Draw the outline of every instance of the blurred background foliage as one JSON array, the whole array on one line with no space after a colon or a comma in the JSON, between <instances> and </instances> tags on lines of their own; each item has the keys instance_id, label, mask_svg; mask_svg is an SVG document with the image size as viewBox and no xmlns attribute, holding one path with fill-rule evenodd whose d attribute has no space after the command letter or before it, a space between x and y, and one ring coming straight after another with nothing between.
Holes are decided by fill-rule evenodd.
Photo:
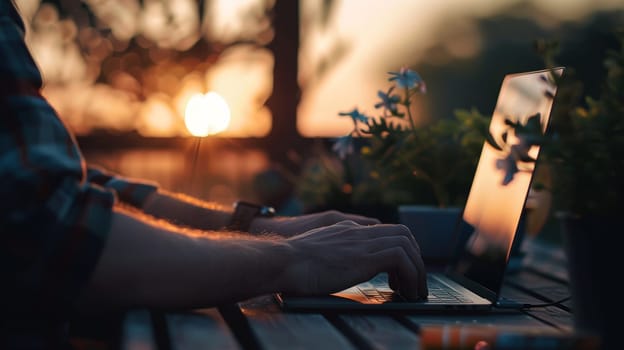
<instances>
[{"instance_id":1,"label":"blurred background foliage","mask_svg":"<svg viewBox=\"0 0 624 350\"><path fill-rule=\"evenodd\" d=\"M477 111L487 117L493 108L502 78L507 73L545 68L541 56L532 49L537 39L559 40L558 64L574 68L585 95L597 97L607 71L602 64L606 50L618 46L612 30L623 24L624 3L618 0L469 0L448 0L434 2L403 0L117 0L16 0L28 24L27 41L46 78L44 93L75 133L88 160L130 176L148 177L165 187L229 205L236 198L268 201L290 213L304 209L297 189L299 181L320 155L327 155L333 137L345 134L351 126L349 121L336 118L338 112L357 106L373 106L377 89L385 83L386 72L405 65L419 72L428 85L428 93L414 107L418 125L457 118L456 110ZM217 90L233 109L230 127L217 137L202 142L196 187L188 186L192 158L189 134L181 120L185 102L193 91ZM278 189L274 197L260 183ZM366 172L354 165L358 172L348 176L356 178ZM319 191L334 184L319 181ZM380 197L363 196L381 202L393 202Z\"/></svg>"}]
</instances>

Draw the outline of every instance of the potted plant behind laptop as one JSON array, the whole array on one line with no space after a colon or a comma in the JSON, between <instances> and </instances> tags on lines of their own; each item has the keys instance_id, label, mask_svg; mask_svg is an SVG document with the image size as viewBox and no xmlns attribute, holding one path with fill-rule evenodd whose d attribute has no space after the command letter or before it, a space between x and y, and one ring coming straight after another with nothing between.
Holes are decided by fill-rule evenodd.
<instances>
[{"instance_id":1,"label":"potted plant behind laptop","mask_svg":"<svg viewBox=\"0 0 624 350\"><path fill-rule=\"evenodd\" d=\"M598 98L585 97L578 105L565 108L556 116L559 120L549 146L548 160L556 180L553 184L554 203L560 219L566 252L568 256L575 326L580 330L598 331L603 337L605 348L615 348L617 327L619 317L610 302L617 296L613 290L613 262L622 252L612 239L613 233L622 231L620 218L624 210L624 124L624 31L618 35L619 48L606 54L604 65L606 72ZM570 88L574 89L573 81Z\"/></svg>"},{"instance_id":2,"label":"potted plant behind laptop","mask_svg":"<svg viewBox=\"0 0 624 350\"><path fill-rule=\"evenodd\" d=\"M583 85L575 76L572 67L568 67L562 79L557 81L559 91L553 108L551 130L544 136L525 125L509 123L509 127L531 134L543 145L540 166L546 167L552 174L552 182L536 183L535 188L541 191L551 191L553 198L553 212L560 222L563 241L568 261L572 307L575 329L580 332L595 332L603 337L603 348L616 348L616 328L620 317L611 303L617 295L613 291L613 269L622 248L613 241L613 234L622 232L620 218L624 210L624 120L624 32L618 33L619 49L607 52L604 64L606 72L598 98L583 96ZM556 43L540 42L540 48L547 64L552 67L556 66L553 58L556 52Z\"/></svg>"},{"instance_id":3,"label":"potted plant behind laptop","mask_svg":"<svg viewBox=\"0 0 624 350\"><path fill-rule=\"evenodd\" d=\"M390 221L399 222L418 229L413 230L420 245L426 263L432 265L445 262L453 251L450 244L456 221L464 205L490 120L476 111L461 111L451 118L422 121L426 117L421 115L415 117L417 100L426 92L426 84L417 72L407 68L403 68L396 72L389 72L389 88L378 92L379 99L374 106L378 116L370 116L357 109L339 113L341 117L350 118L353 123L353 130L332 144L336 157L325 154L313 160L304 171L302 179L299 183L299 195L304 203L316 210L325 206L358 212L357 208L379 208L394 215L384 217ZM377 217L379 212L359 212Z\"/></svg>"}]
</instances>

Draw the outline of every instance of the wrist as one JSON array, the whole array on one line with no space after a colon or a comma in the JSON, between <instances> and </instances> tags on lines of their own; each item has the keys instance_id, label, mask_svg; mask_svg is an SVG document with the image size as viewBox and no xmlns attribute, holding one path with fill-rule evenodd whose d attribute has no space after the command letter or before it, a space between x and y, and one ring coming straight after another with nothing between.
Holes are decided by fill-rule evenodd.
<instances>
[{"instance_id":1,"label":"wrist","mask_svg":"<svg viewBox=\"0 0 624 350\"><path fill-rule=\"evenodd\" d=\"M227 230L236 231L251 232L252 222L259 218L270 218L275 216L275 211L273 207L242 201L238 201L234 204L234 208L229 223L226 227Z\"/></svg>"},{"instance_id":2,"label":"wrist","mask_svg":"<svg viewBox=\"0 0 624 350\"><path fill-rule=\"evenodd\" d=\"M231 214L227 209L214 203L205 202L195 198L179 193L170 192L159 189L158 191L151 194L146 200L143 205L143 212L154 217L167 220L178 225L204 230L216 230L224 228L230 220Z\"/></svg>"},{"instance_id":3,"label":"wrist","mask_svg":"<svg viewBox=\"0 0 624 350\"><path fill-rule=\"evenodd\" d=\"M274 228L273 221L277 219L274 217L256 217L251 221L248 232L253 234L272 233L277 233Z\"/></svg>"}]
</instances>

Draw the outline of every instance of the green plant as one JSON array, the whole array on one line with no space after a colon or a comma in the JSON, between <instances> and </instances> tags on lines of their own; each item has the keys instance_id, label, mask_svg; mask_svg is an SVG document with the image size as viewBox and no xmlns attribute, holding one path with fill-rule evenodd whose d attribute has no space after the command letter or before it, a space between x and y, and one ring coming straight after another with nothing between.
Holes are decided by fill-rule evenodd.
<instances>
[{"instance_id":1,"label":"green plant","mask_svg":"<svg viewBox=\"0 0 624 350\"><path fill-rule=\"evenodd\" d=\"M624 176L624 32L620 32L619 36L620 50L609 51L604 63L607 73L598 99L585 97L582 103L570 109L568 113L562 113L562 122L554 125L552 142L547 145L547 159L557 177L554 185L556 204L559 209L579 214L608 214L621 213L624 206L622 199L624 188L622 180ZM577 83L570 81L570 89L574 89Z\"/></svg>"},{"instance_id":2,"label":"green plant","mask_svg":"<svg viewBox=\"0 0 624 350\"><path fill-rule=\"evenodd\" d=\"M303 177L299 184L299 196L308 207L322 207L326 204L342 209L352 207L375 205L395 206L403 204L419 204L439 206L461 206L464 202L490 120L475 110L458 110L452 118L440 118L417 126L413 116L412 104L417 97L426 92L426 85L418 73L406 68L396 72L390 72L389 80L392 84L387 90L377 92L380 99L374 106L382 112L376 117L366 116L356 108L349 112L340 112L340 116L352 118L353 128L350 133L336 140L333 146L334 154L323 152L309 163L303 172Z\"/></svg>"},{"instance_id":3,"label":"green plant","mask_svg":"<svg viewBox=\"0 0 624 350\"><path fill-rule=\"evenodd\" d=\"M555 210L567 212L576 215L608 216L621 213L624 208L624 183L622 179L624 175L624 31L617 35L620 45L619 49L608 51L604 63L606 73L599 96L595 98L583 95L583 83L576 78L573 68L569 67L562 78L557 78L558 91L553 110L551 129L549 133L543 135L538 121L536 126L533 120L525 125L508 121L507 125L517 133L522 133L533 144L542 144L542 153L538 166L548 167L552 173L553 183L537 182L534 188L538 191L543 190L552 191ZM553 61L558 48L556 42L541 42L538 47L548 66L553 67L558 65ZM496 143L488 136L488 142L497 148Z\"/></svg>"}]
</instances>

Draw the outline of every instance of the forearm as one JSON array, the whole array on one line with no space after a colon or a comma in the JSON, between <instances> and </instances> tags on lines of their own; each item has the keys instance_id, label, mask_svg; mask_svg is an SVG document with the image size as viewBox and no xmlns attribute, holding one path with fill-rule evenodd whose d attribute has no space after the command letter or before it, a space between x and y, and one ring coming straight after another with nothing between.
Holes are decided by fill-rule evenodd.
<instances>
[{"instance_id":1,"label":"forearm","mask_svg":"<svg viewBox=\"0 0 624 350\"><path fill-rule=\"evenodd\" d=\"M167 220L177 225L204 230L218 230L224 228L229 222L231 215L229 208L225 208L214 203L205 202L198 199L180 194L168 192L160 189L151 195L142 206L143 212L154 217Z\"/></svg>"},{"instance_id":2,"label":"forearm","mask_svg":"<svg viewBox=\"0 0 624 350\"><path fill-rule=\"evenodd\" d=\"M273 292L281 289L283 271L290 263L293 251L285 241L278 239L271 240L229 235L225 237L216 233L191 234L156 226L120 211L115 211L111 232L92 279L79 304L81 310L99 308L105 310L118 307L189 308L207 307L226 302L240 301L253 296Z\"/></svg>"}]
</instances>

